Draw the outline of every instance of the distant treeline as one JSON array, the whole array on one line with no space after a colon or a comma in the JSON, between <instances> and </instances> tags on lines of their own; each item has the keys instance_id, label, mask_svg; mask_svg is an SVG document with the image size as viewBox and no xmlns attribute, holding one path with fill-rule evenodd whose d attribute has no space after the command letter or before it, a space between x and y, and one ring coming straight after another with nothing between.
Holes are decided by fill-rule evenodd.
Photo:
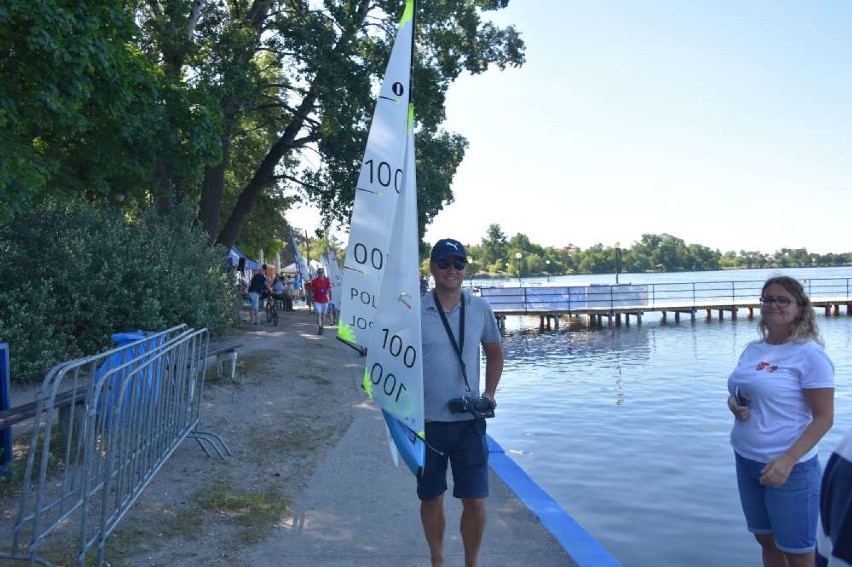
<instances>
[{"instance_id":1,"label":"distant treeline","mask_svg":"<svg viewBox=\"0 0 852 567\"><path fill-rule=\"evenodd\" d=\"M499 224L492 224L480 243L468 245L470 265L468 275L480 275L541 276L546 275L614 273L669 272L751 268L783 268L824 267L852 265L852 253L831 253L823 255L809 252L805 249L781 249L771 254L747 250L721 252L699 244L688 244L680 238L666 234L644 234L638 242L626 247L608 246L598 243L584 250L570 245L563 248L545 247L532 243L526 235L519 233L510 238L505 237Z\"/></svg>"}]
</instances>

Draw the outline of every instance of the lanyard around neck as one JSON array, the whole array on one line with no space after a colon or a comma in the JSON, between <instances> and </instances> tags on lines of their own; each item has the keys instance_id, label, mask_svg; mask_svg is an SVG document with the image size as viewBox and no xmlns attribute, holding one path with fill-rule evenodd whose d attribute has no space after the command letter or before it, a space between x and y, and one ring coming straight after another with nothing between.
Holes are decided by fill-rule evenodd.
<instances>
[{"instance_id":1,"label":"lanyard around neck","mask_svg":"<svg viewBox=\"0 0 852 567\"><path fill-rule=\"evenodd\" d=\"M457 355L461 366L462 374L468 395L471 391L466 374L466 369L462 353L463 353L465 334L465 304L463 293L460 298L460 318L459 341L457 342L451 328L443 308L437 296L437 293L433 290L433 298L435 305L452 346Z\"/></svg>"}]
</instances>

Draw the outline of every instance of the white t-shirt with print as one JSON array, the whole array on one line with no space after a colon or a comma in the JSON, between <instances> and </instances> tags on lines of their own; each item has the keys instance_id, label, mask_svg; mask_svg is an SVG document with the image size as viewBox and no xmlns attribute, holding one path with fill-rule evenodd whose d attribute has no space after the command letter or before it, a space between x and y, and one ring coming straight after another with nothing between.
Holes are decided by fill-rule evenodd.
<instances>
[{"instance_id":1,"label":"white t-shirt with print","mask_svg":"<svg viewBox=\"0 0 852 567\"><path fill-rule=\"evenodd\" d=\"M737 388L749 397L749 418L743 421L735 419L730 438L733 449L741 456L759 462L767 462L785 453L801 435L812 419L812 413L803 393L803 389L834 388L834 366L820 345L814 341L800 342L791 341L778 345L772 345L762 340L750 343L743 351L736 367L728 380L728 392L733 394ZM803 462L818 454L816 445L798 461Z\"/></svg>"}]
</instances>

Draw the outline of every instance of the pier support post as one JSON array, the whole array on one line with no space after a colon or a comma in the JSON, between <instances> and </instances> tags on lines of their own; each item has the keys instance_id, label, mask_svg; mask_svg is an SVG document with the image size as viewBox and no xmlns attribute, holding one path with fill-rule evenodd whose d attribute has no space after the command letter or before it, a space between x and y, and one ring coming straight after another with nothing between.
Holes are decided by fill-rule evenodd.
<instances>
[{"instance_id":1,"label":"pier support post","mask_svg":"<svg viewBox=\"0 0 852 567\"><path fill-rule=\"evenodd\" d=\"M559 329L559 315L549 313L540 315L540 330L546 330Z\"/></svg>"}]
</instances>

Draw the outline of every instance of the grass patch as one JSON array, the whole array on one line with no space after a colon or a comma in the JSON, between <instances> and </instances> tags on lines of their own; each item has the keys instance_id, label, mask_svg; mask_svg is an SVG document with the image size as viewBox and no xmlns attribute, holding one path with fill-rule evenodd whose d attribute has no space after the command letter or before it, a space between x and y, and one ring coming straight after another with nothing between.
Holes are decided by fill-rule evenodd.
<instances>
[{"instance_id":1,"label":"grass patch","mask_svg":"<svg viewBox=\"0 0 852 567\"><path fill-rule=\"evenodd\" d=\"M171 534L184 537L192 537L198 534L203 527L204 521L199 509L195 508L181 508L174 513L167 525Z\"/></svg>"},{"instance_id":2,"label":"grass patch","mask_svg":"<svg viewBox=\"0 0 852 567\"><path fill-rule=\"evenodd\" d=\"M237 375L248 374L253 374L260 373L266 369L272 357L272 353L261 353L249 356L238 356L237 363Z\"/></svg>"},{"instance_id":3,"label":"grass patch","mask_svg":"<svg viewBox=\"0 0 852 567\"><path fill-rule=\"evenodd\" d=\"M279 522L291 503L274 491L270 491L264 494L246 492L234 490L230 484L220 482L202 490L197 495L197 501L202 508L211 512L219 518L237 525L241 527L241 543L248 544L257 543L270 535L275 525Z\"/></svg>"},{"instance_id":4,"label":"grass patch","mask_svg":"<svg viewBox=\"0 0 852 567\"><path fill-rule=\"evenodd\" d=\"M197 504L178 508L168 507L158 510L156 514L136 515L119 524L115 531L110 537L107 544L107 557L119 558L130 550L135 554L156 552L162 549L164 542L176 538L184 538L191 541L198 538L204 526L204 510ZM190 557L194 555L191 547L184 549L184 557Z\"/></svg>"},{"instance_id":5,"label":"grass patch","mask_svg":"<svg viewBox=\"0 0 852 567\"><path fill-rule=\"evenodd\" d=\"M23 455L13 457L13 461L6 466L6 471L0 478L0 499L4 500L18 495L22 487L24 479L24 475L26 464L26 457Z\"/></svg>"},{"instance_id":6,"label":"grass patch","mask_svg":"<svg viewBox=\"0 0 852 567\"><path fill-rule=\"evenodd\" d=\"M212 516L216 522L226 522L240 527L235 541L221 542L224 546L230 547L256 544L270 535L292 503L273 491L262 494L235 490L229 480L219 480L214 484L194 494L192 503L179 508L166 508L144 521L134 518L119 526L108 541L107 556L113 558L112 565L124 565L127 560L121 557L128 553L135 557L162 550L163 542L177 538L183 538L190 542L197 539L206 530L205 525ZM184 560L198 555L190 544L183 546L180 556ZM237 561L234 565L242 565Z\"/></svg>"},{"instance_id":7,"label":"grass patch","mask_svg":"<svg viewBox=\"0 0 852 567\"><path fill-rule=\"evenodd\" d=\"M321 375L310 373L303 373L299 375L300 379L312 382L318 385L328 385L332 384L332 381L324 376L325 375Z\"/></svg>"},{"instance_id":8,"label":"grass patch","mask_svg":"<svg viewBox=\"0 0 852 567\"><path fill-rule=\"evenodd\" d=\"M256 451L255 455L264 456L272 454L284 454L290 452L310 452L316 449L316 444L312 435L309 431L297 429L293 431L271 431L265 428L253 428L250 433L250 439L251 447Z\"/></svg>"},{"instance_id":9,"label":"grass patch","mask_svg":"<svg viewBox=\"0 0 852 567\"><path fill-rule=\"evenodd\" d=\"M12 454L12 462L8 463L5 474L0 477L0 499L7 499L18 495L22 489L30 446L31 436L27 434L13 439ZM61 456L64 452L61 436L56 433L51 440L51 446L48 453L47 474L50 479L63 465ZM40 452L35 455L35 467L33 482L37 481L38 470L42 457ZM38 447L43 448L44 433L40 432L38 440Z\"/></svg>"},{"instance_id":10,"label":"grass patch","mask_svg":"<svg viewBox=\"0 0 852 567\"><path fill-rule=\"evenodd\" d=\"M253 427L248 434L253 454L260 456L275 454L300 453L310 453L315 452L324 445L326 441L338 435L341 429L345 431L348 421L343 429L339 424L318 422L313 418L285 412L281 417L282 429L272 430L267 427Z\"/></svg>"},{"instance_id":11,"label":"grass patch","mask_svg":"<svg viewBox=\"0 0 852 567\"><path fill-rule=\"evenodd\" d=\"M268 363L268 355L261 354L248 356L238 356L236 366L236 371L233 380L227 376L219 377L217 363L214 361L207 366L205 374L205 383L209 385L226 385L241 384L241 377L248 375L257 375L264 370L264 364ZM224 372L227 373L227 367Z\"/></svg>"}]
</instances>

